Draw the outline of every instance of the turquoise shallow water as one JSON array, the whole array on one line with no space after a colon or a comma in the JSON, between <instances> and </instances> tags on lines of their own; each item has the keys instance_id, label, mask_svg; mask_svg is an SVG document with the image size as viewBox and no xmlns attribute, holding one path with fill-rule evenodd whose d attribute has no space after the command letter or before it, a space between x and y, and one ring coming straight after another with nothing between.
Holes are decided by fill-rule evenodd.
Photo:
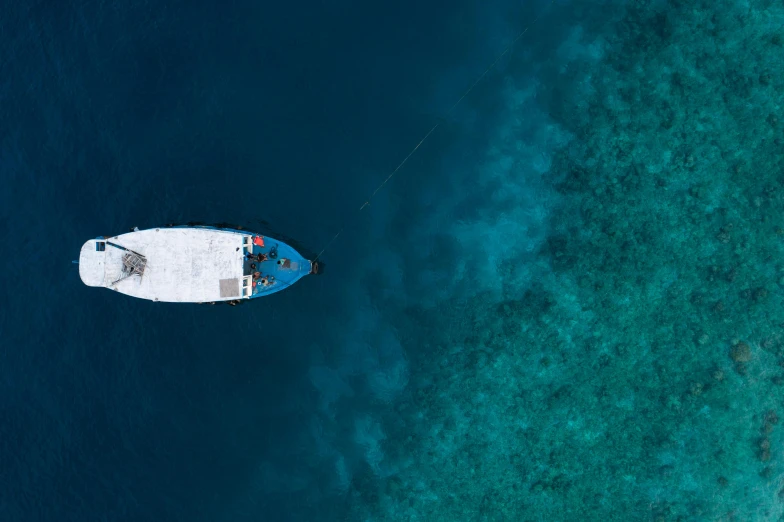
<instances>
[{"instance_id":1,"label":"turquoise shallow water","mask_svg":"<svg viewBox=\"0 0 784 522\"><path fill-rule=\"evenodd\" d=\"M402 398L383 423L384 454L370 463L365 485L350 492L362 519L379 520L779 520L782 515L782 433L780 423L784 359L782 301L782 168L784 164L784 76L784 6L775 2L724 3L692 2L634 2L621 5L561 6L559 39L534 57L523 52L511 59L495 102L504 106L485 142L480 161L441 160L443 178L418 200L419 222L414 227L401 215L391 221L405 231L381 258L398 257L396 277L389 284L406 290L375 297L410 354L410 378ZM431 249L414 253L404 247L413 236Z\"/></svg>"},{"instance_id":2,"label":"turquoise shallow water","mask_svg":"<svg viewBox=\"0 0 784 522\"><path fill-rule=\"evenodd\" d=\"M279 6L271 11L237 1L227 6L132 3L125 7L87 4L58 11L11 9L1 34L14 54L0 65L5 133L0 136L0 238L26 253L4 258L4 300L0 384L0 509L3 520L698 521L783 520L784 482L781 421L784 378L784 219L784 4L770 0L716 3L663 1L435 5L406 3ZM348 224L325 254L328 272L256 303L240 307L159 307L81 286L66 257L43 273L26 256L58 224L57 239L77 249L87 237L188 219L275 227L317 249ZM365 211L357 208L435 122L440 126ZM493 61L535 18L539 18L453 112L446 112ZM258 191L245 188L263 173Z\"/></svg>"}]
</instances>

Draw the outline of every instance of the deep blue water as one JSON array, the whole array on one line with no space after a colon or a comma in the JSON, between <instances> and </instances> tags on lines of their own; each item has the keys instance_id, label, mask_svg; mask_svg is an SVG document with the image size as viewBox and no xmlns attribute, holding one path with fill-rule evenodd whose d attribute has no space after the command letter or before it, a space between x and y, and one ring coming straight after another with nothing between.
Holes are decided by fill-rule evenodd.
<instances>
[{"instance_id":1,"label":"deep blue water","mask_svg":"<svg viewBox=\"0 0 784 522\"><path fill-rule=\"evenodd\" d=\"M334 357L344 339L343 321L359 303L352 291L371 243L375 208L358 215L359 205L475 77L517 25L496 33L498 20L484 15L481 3L359 2L145 2L7 3L0 23L2 134L0 145L2 236L9 257L4 262L2 333L3 342L0 519L10 520L270 520L329 519L343 513L345 494L335 491L331 459L321 456L311 433L319 401L309 369ZM72 261L86 238L172 221L231 222L252 226L260 220L317 251L347 223L347 229L324 256L330 275L303 283L265 302L236 309L153 305L82 287ZM324 443L344 447L351 459L352 435L337 433ZM353 405L343 411L349 433ZM357 411L370 400L354 394ZM420 169L418 175L435 179L438 173Z\"/></svg>"},{"instance_id":2,"label":"deep blue water","mask_svg":"<svg viewBox=\"0 0 784 522\"><path fill-rule=\"evenodd\" d=\"M784 6L766 0L730 3L718 11L711 2L535 1L266 2L182 2L4 2L0 17L0 270L0 521L133 521L776 520L783 514L781 408L784 359L781 172ZM72 261L87 238L190 220L271 228L323 255L328 271L274 295L240 307L155 304L84 286ZM361 205L436 122L439 127L363 211ZM451 113L450 108L501 54L501 58Z\"/></svg>"}]
</instances>

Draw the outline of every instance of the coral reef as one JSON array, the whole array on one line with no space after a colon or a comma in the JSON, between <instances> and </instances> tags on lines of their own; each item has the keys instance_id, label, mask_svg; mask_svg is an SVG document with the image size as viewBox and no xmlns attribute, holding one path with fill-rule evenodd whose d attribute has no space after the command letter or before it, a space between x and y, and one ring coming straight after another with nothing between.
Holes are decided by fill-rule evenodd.
<instances>
[{"instance_id":1,"label":"coral reef","mask_svg":"<svg viewBox=\"0 0 784 522\"><path fill-rule=\"evenodd\" d=\"M784 254L780 224L784 217L782 79L784 4L762 1L722 6L700 2L630 2L626 8L609 3L600 23L584 20L553 53L555 66L510 68L511 84L539 81L535 95L524 86L509 93L508 104L516 119L489 141L485 164L453 182L456 189L486 190L489 202L442 234L456 238L485 238L494 252L475 258L468 252L435 279L411 278L404 283L409 296L428 295L416 305L376 303L401 312L401 327L410 339L427 339L426 344L407 346L412 360L408 395L387 420L384 446L396 469L370 507L355 489L354 515L362 520L772 520L784 514L776 407L783 379L782 361ZM533 167L536 156L546 157L541 169ZM424 260L414 259L411 274Z\"/></svg>"}]
</instances>

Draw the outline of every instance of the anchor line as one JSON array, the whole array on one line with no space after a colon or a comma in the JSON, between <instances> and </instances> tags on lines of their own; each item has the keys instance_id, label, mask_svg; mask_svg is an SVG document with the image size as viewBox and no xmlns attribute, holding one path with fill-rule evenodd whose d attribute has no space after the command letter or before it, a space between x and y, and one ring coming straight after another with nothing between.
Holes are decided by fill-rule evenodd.
<instances>
[{"instance_id":1,"label":"anchor line","mask_svg":"<svg viewBox=\"0 0 784 522\"><path fill-rule=\"evenodd\" d=\"M553 4L556 0L550 0L546 7L540 13L528 26L517 35L514 39L497 57L450 108L444 115L445 119L457 107L498 63L530 29L533 25L537 23L549 6ZM423 144L439 126L442 122L437 122L411 150L408 154L387 177L377 187L359 208L358 212L362 211L369 206L371 201L376 195L397 173L404 165L408 160ZM322 255L342 233L345 229L345 224L330 240L315 257L312 262L317 261Z\"/></svg>"}]
</instances>

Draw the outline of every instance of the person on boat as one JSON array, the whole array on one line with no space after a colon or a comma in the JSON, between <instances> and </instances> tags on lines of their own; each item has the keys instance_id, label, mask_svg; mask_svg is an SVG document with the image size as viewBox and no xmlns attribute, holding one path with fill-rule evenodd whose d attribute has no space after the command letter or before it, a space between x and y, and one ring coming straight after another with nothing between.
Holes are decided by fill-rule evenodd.
<instances>
[{"instance_id":1,"label":"person on boat","mask_svg":"<svg viewBox=\"0 0 784 522\"><path fill-rule=\"evenodd\" d=\"M251 252L250 251L245 254L246 259L254 259L255 257L255 255Z\"/></svg>"},{"instance_id":2,"label":"person on boat","mask_svg":"<svg viewBox=\"0 0 784 522\"><path fill-rule=\"evenodd\" d=\"M257 267L255 263L251 263L250 266L251 271L255 271Z\"/></svg>"},{"instance_id":3,"label":"person on boat","mask_svg":"<svg viewBox=\"0 0 784 522\"><path fill-rule=\"evenodd\" d=\"M286 258L282 258L278 259L277 264L282 268L286 268L284 269L290 268L291 264L290 260Z\"/></svg>"},{"instance_id":4,"label":"person on boat","mask_svg":"<svg viewBox=\"0 0 784 522\"><path fill-rule=\"evenodd\" d=\"M256 260L260 263L265 261L268 259L267 255L263 253L259 253L256 257Z\"/></svg>"},{"instance_id":5,"label":"person on boat","mask_svg":"<svg viewBox=\"0 0 784 522\"><path fill-rule=\"evenodd\" d=\"M259 279L261 277L261 273L259 271L255 271L257 272L254 272L253 277L254 280Z\"/></svg>"}]
</instances>

